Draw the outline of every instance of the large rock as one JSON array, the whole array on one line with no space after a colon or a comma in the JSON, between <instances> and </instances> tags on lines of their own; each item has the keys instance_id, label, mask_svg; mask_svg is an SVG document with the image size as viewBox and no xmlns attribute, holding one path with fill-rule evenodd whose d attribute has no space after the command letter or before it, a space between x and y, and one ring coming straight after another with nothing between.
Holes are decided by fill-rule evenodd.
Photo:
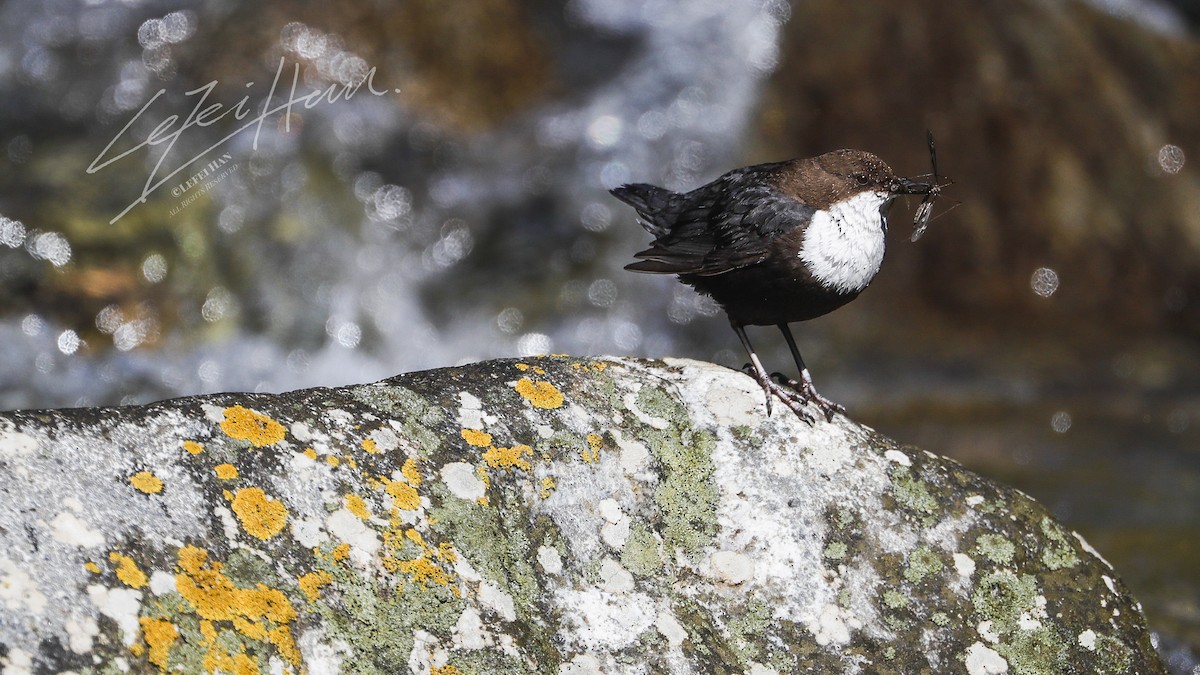
<instances>
[{"instance_id":1,"label":"large rock","mask_svg":"<svg viewBox=\"0 0 1200 675\"><path fill-rule=\"evenodd\" d=\"M0 419L0 651L7 673L140 671L428 673L743 673L844 672L1089 673L1162 672L1138 607L1115 572L1086 543L1029 498L930 453L902 446L844 418L809 426L788 413L765 418L761 393L748 376L706 364L553 357L416 373L369 385L268 395L236 394L187 398L139 407L5 413Z\"/></svg>"}]
</instances>

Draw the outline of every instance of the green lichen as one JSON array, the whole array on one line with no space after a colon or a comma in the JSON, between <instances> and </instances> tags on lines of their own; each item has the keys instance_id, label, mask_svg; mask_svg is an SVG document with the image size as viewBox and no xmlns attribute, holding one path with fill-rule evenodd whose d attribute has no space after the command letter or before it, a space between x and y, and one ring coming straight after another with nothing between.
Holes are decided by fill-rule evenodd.
<instances>
[{"instance_id":1,"label":"green lichen","mask_svg":"<svg viewBox=\"0 0 1200 675\"><path fill-rule=\"evenodd\" d=\"M1037 583L1035 578L1027 573L1019 575L1009 570L999 570L984 576L980 581L972 597L972 601L975 611L981 618L991 621L995 630L1001 634L1009 633L1016 629L1018 621L1022 614L1032 609L1037 591Z\"/></svg>"},{"instance_id":2,"label":"green lichen","mask_svg":"<svg viewBox=\"0 0 1200 675\"><path fill-rule=\"evenodd\" d=\"M926 546L920 546L909 556L904 573L905 579L913 583L919 583L926 578L939 573L944 569L945 565L939 556L933 550Z\"/></svg>"},{"instance_id":3,"label":"green lichen","mask_svg":"<svg viewBox=\"0 0 1200 675\"><path fill-rule=\"evenodd\" d=\"M415 441L427 455L435 453L442 443L441 435L433 431L447 418L443 410L429 403L420 395L406 388L392 384L378 384L357 386L347 388L348 392L356 401L402 420L403 435Z\"/></svg>"},{"instance_id":4,"label":"green lichen","mask_svg":"<svg viewBox=\"0 0 1200 675\"><path fill-rule=\"evenodd\" d=\"M944 612L939 611L932 614L930 619L936 626L943 627L949 625L950 621L950 617Z\"/></svg>"},{"instance_id":5,"label":"green lichen","mask_svg":"<svg viewBox=\"0 0 1200 675\"><path fill-rule=\"evenodd\" d=\"M1066 672L1070 672L1067 646L1058 636L1043 627L1032 631L1020 630L1008 640L995 646L995 650L1003 656L1008 662L1011 672L1023 675L1056 675Z\"/></svg>"},{"instance_id":6,"label":"green lichen","mask_svg":"<svg viewBox=\"0 0 1200 675\"><path fill-rule=\"evenodd\" d=\"M1128 672L1133 664L1134 653L1129 646L1120 640L1105 634L1098 634L1094 645L1097 662L1104 667L1104 672L1119 673Z\"/></svg>"},{"instance_id":7,"label":"green lichen","mask_svg":"<svg viewBox=\"0 0 1200 675\"><path fill-rule=\"evenodd\" d=\"M854 513L848 509L840 508L835 515L834 520L835 525L840 529L844 529L854 523L856 519Z\"/></svg>"},{"instance_id":8,"label":"green lichen","mask_svg":"<svg viewBox=\"0 0 1200 675\"><path fill-rule=\"evenodd\" d=\"M421 629L437 635L447 636L463 611L466 603L445 586L412 584L406 581L396 589L386 582L363 576L351 566L334 562L331 555L333 543L325 543L318 551L318 567L333 577L333 583L323 589L320 600L312 606L323 619L330 640L341 640L350 645L356 657L343 663L341 672L365 675L384 675L395 671L395 663L406 663L412 650L414 630Z\"/></svg>"},{"instance_id":9,"label":"green lichen","mask_svg":"<svg viewBox=\"0 0 1200 675\"><path fill-rule=\"evenodd\" d=\"M853 598L849 589L843 589L838 592L837 601L838 606L844 609L849 609Z\"/></svg>"},{"instance_id":10,"label":"green lichen","mask_svg":"<svg viewBox=\"0 0 1200 675\"><path fill-rule=\"evenodd\" d=\"M883 601L886 606L891 609L899 609L907 606L909 601L905 595L895 590L888 590L883 593Z\"/></svg>"},{"instance_id":11,"label":"green lichen","mask_svg":"<svg viewBox=\"0 0 1200 675\"><path fill-rule=\"evenodd\" d=\"M758 658L761 653L760 645L764 642L762 638L769 629L771 622L771 608L767 604L757 600L750 599L743 608L733 608L730 613L735 617L727 621L727 630L730 637L731 643L744 663Z\"/></svg>"},{"instance_id":12,"label":"green lichen","mask_svg":"<svg viewBox=\"0 0 1200 675\"><path fill-rule=\"evenodd\" d=\"M636 398L637 408L645 415L665 420L671 423L679 423L686 424L687 418L685 409L677 399L669 395L660 388L644 386L639 391Z\"/></svg>"},{"instance_id":13,"label":"green lichen","mask_svg":"<svg viewBox=\"0 0 1200 675\"><path fill-rule=\"evenodd\" d=\"M447 665L455 667L460 675L492 675L498 673L521 673L530 672L527 664L520 658L506 654L498 649L480 649L478 650L469 650L457 651L452 654Z\"/></svg>"},{"instance_id":14,"label":"green lichen","mask_svg":"<svg viewBox=\"0 0 1200 675\"><path fill-rule=\"evenodd\" d=\"M657 537L640 521L631 526L629 536L622 550L620 560L622 566L633 574L642 577L654 577L661 572L663 565L663 560L659 550L660 543Z\"/></svg>"},{"instance_id":15,"label":"green lichen","mask_svg":"<svg viewBox=\"0 0 1200 675\"><path fill-rule=\"evenodd\" d=\"M692 555L697 554L703 546L710 542L717 530L716 513L718 501L717 489L713 481L715 466L712 460L712 451L716 443L715 437L707 431L696 431L686 434L670 430L649 429L642 432L642 440L661 464L662 478L654 493L654 501L661 511L663 519L663 538L668 551L679 548Z\"/></svg>"},{"instance_id":16,"label":"green lichen","mask_svg":"<svg viewBox=\"0 0 1200 675\"><path fill-rule=\"evenodd\" d=\"M844 558L847 552L847 546L844 542L836 541L834 542L830 542L825 548L823 554L825 558L832 560L840 560Z\"/></svg>"},{"instance_id":17,"label":"green lichen","mask_svg":"<svg viewBox=\"0 0 1200 675\"><path fill-rule=\"evenodd\" d=\"M989 533L980 535L976 541L975 551L998 565L1006 565L1013 561L1016 549L1015 545L1002 535Z\"/></svg>"},{"instance_id":18,"label":"green lichen","mask_svg":"<svg viewBox=\"0 0 1200 675\"><path fill-rule=\"evenodd\" d=\"M939 509L938 501L931 494L925 482L914 476L907 467L897 466L892 473L892 493L897 503L917 513L928 516L934 515Z\"/></svg>"},{"instance_id":19,"label":"green lichen","mask_svg":"<svg viewBox=\"0 0 1200 675\"><path fill-rule=\"evenodd\" d=\"M1065 530L1057 523L1048 517L1044 517L1041 522L1041 529L1047 540L1048 544L1041 557L1043 563L1049 570L1057 570L1074 566L1080 561L1074 548L1068 539Z\"/></svg>"},{"instance_id":20,"label":"green lichen","mask_svg":"<svg viewBox=\"0 0 1200 675\"><path fill-rule=\"evenodd\" d=\"M744 443L749 443L754 441L757 439L757 435L752 428L746 425L735 425L730 430L734 438Z\"/></svg>"},{"instance_id":21,"label":"green lichen","mask_svg":"<svg viewBox=\"0 0 1200 675\"><path fill-rule=\"evenodd\" d=\"M452 542L457 552L468 560L474 569L512 597L519 615L530 616L538 614L535 604L539 593L537 574L530 562L536 559L536 545L530 542L527 511L516 507L497 508L463 500L449 495L444 486L436 483L433 492L438 498L437 505L430 510L430 519L437 524L430 528L444 540Z\"/></svg>"}]
</instances>

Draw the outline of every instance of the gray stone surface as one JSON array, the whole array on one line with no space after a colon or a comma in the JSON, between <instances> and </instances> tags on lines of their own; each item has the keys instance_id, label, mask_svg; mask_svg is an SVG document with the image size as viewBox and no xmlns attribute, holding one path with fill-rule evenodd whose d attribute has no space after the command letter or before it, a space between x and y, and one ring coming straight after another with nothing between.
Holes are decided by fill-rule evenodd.
<instances>
[{"instance_id":1,"label":"gray stone surface","mask_svg":"<svg viewBox=\"0 0 1200 675\"><path fill-rule=\"evenodd\" d=\"M699 362L549 357L408 374L375 384L272 395L234 394L179 399L141 407L0 413L0 652L4 673L158 671L417 673L969 673L1162 673L1138 607L1115 572L1082 540L1024 494L980 478L951 461L895 442L841 417L809 426L787 413L765 418L761 390L743 374Z\"/></svg>"}]
</instances>

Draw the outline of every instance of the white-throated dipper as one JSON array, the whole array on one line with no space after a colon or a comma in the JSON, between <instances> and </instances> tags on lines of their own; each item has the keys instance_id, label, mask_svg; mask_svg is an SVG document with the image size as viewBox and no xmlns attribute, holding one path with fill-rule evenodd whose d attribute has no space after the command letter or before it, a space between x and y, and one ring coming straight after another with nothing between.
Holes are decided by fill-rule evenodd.
<instances>
[{"instance_id":1,"label":"white-throated dipper","mask_svg":"<svg viewBox=\"0 0 1200 675\"><path fill-rule=\"evenodd\" d=\"M886 163L868 152L842 149L811 158L756 165L734 170L691 192L679 193L648 184L628 184L611 190L612 194L637 210L642 226L656 239L625 268L636 272L678 275L679 279L720 303L749 356L754 376L765 392L768 415L774 394L799 416L812 422L803 405L813 401L829 420L843 408L817 393L788 324L820 317L855 299L875 277L884 258L887 209L898 194L926 194L928 203L939 187L935 173L929 183L896 176ZM783 333L799 371L799 381L766 372L743 330L746 325L776 325Z\"/></svg>"}]
</instances>

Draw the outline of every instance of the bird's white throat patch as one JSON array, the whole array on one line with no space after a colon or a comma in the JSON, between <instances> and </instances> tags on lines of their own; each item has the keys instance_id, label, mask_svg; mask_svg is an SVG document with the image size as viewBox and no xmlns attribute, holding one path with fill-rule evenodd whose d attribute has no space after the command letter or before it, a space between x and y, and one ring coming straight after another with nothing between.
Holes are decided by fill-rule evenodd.
<instances>
[{"instance_id":1,"label":"bird's white throat patch","mask_svg":"<svg viewBox=\"0 0 1200 675\"><path fill-rule=\"evenodd\" d=\"M829 210L816 210L805 232L799 256L809 267L815 279L828 289L845 293L862 291L878 272L884 256L885 242L885 224L883 211L894 197L888 192L865 192L830 206Z\"/></svg>"}]
</instances>

